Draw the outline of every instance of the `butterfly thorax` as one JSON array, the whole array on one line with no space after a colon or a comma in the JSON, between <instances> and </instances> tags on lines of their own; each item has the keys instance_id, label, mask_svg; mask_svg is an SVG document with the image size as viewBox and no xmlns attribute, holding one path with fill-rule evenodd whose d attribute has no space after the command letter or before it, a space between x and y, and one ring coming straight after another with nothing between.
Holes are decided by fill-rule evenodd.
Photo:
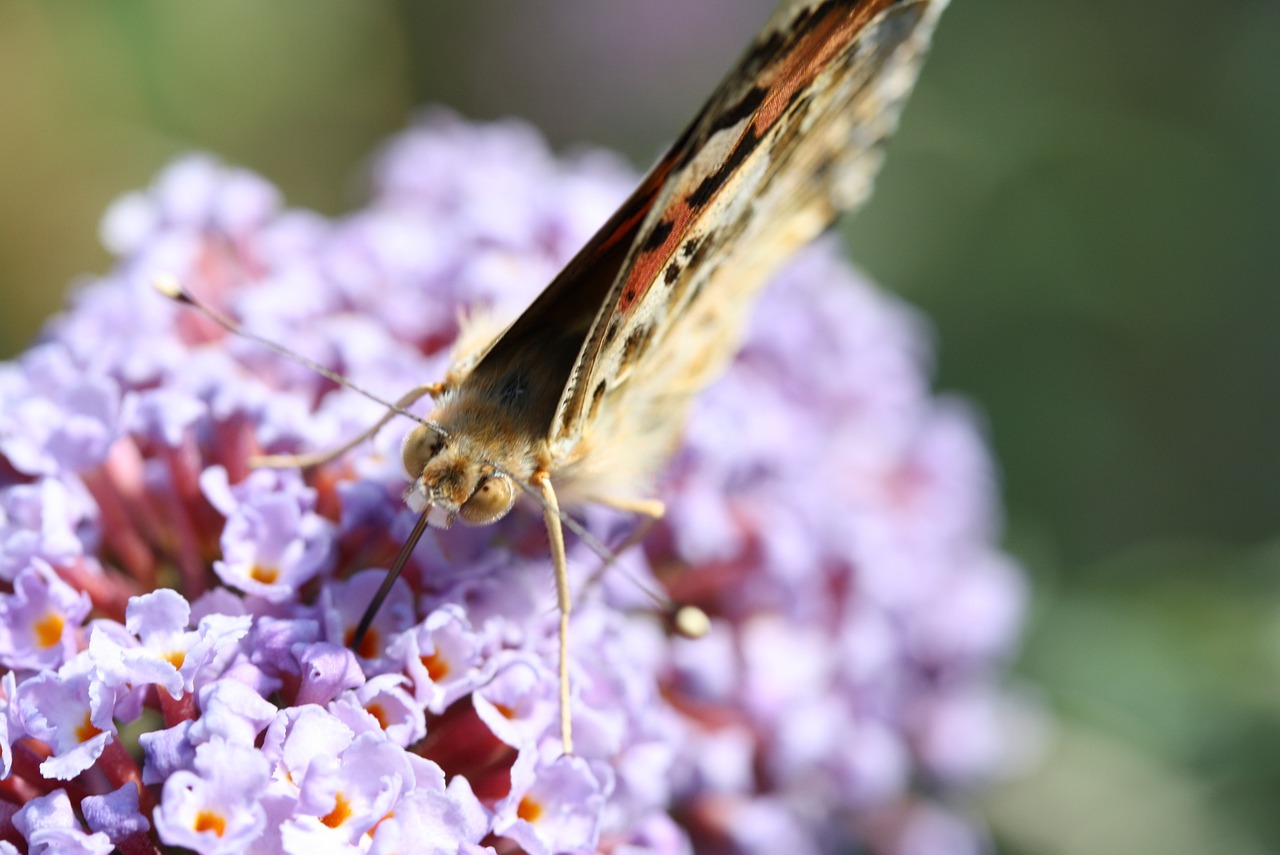
<instances>
[{"instance_id":1,"label":"butterfly thorax","mask_svg":"<svg viewBox=\"0 0 1280 855\"><path fill-rule=\"evenodd\" d=\"M443 528L457 517L473 525L496 521L509 511L518 490L511 478L528 485L537 473L558 470L563 461L554 460L548 437L560 396L586 336L586 326L571 324L536 337L516 355L500 349L487 349L472 368L473 355L458 352L444 392L440 395L426 425L418 426L406 438L402 453L407 475L413 482L405 499L419 512L430 510L430 522Z\"/></svg>"},{"instance_id":2,"label":"butterfly thorax","mask_svg":"<svg viewBox=\"0 0 1280 855\"><path fill-rule=\"evenodd\" d=\"M432 524L444 528L457 517L470 524L487 524L508 513L518 490L510 479L528 483L538 471L546 471L551 464L546 435L558 396L545 387L564 382L545 370L529 371L522 366L507 366L503 371L482 365L439 398L427 425L418 426L406 438L402 453L407 474L413 481L406 499L418 512L429 510Z\"/></svg>"}]
</instances>

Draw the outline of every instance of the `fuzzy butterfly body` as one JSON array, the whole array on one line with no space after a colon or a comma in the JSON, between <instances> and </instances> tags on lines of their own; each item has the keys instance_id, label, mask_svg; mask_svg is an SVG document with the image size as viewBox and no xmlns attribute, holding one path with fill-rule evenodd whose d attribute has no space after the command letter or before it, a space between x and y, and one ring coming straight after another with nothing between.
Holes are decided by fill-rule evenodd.
<instances>
[{"instance_id":1,"label":"fuzzy butterfly body","mask_svg":"<svg viewBox=\"0 0 1280 855\"><path fill-rule=\"evenodd\" d=\"M812 0L783 3L695 119L629 198L524 313L484 350L459 353L429 421L405 447L419 507L430 506L439 524L447 524L484 485L503 494L490 511L501 517L517 494L513 485L493 486L493 479L514 478L527 484L541 473L554 479L560 494L578 500L628 498L643 493L678 439L689 402L733 355L752 295L791 251L818 235L837 215L865 199L880 161L879 145L893 130L945 0Z\"/></svg>"},{"instance_id":2,"label":"fuzzy butterfly body","mask_svg":"<svg viewBox=\"0 0 1280 855\"><path fill-rule=\"evenodd\" d=\"M412 482L405 499L421 517L352 637L357 650L387 592L428 525L486 524L506 516L522 490L543 507L555 570L559 605L561 730L565 753L572 753L567 644L570 606L562 525L578 528L559 512L558 495L655 514L661 504L641 498L679 438L690 402L734 354L753 295L781 262L867 196L880 161L880 144L893 130L946 0L784 0L697 117L629 198L520 317L495 337L466 330L446 378L405 395L366 436L425 393L435 397L435 409L406 438L402 456ZM270 458L267 465L300 465L330 459L334 454Z\"/></svg>"}]
</instances>

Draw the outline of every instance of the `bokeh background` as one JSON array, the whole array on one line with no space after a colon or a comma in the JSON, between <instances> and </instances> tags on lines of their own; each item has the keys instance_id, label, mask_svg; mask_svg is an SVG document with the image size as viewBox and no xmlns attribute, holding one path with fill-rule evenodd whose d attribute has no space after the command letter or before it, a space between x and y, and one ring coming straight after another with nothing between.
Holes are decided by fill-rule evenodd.
<instances>
[{"instance_id":1,"label":"bokeh background","mask_svg":"<svg viewBox=\"0 0 1280 855\"><path fill-rule=\"evenodd\" d=\"M1272 0L1078 0L1069 4L1000 0L957 0L947 17L872 204L843 227L854 256L875 279L919 305L937 328L939 387L972 397L985 412L1004 478L1008 546L1027 566L1036 590L1025 650L1010 680L1040 695L1055 721L1039 766L978 800L1004 853L1260 853L1280 851L1280 477L1276 452L1280 420L1280 5ZM624 4L587 0L391 2L387 0L236 0L179 4L157 0L0 0L0 358L19 353L78 278L107 268L96 225L110 199L142 185L175 154L202 149L260 172L281 187L290 203L336 214L359 205L366 158L424 103L445 103L473 118L524 116L560 146L607 144L646 166L683 125L767 13L771 0L653 0Z\"/></svg>"}]
</instances>

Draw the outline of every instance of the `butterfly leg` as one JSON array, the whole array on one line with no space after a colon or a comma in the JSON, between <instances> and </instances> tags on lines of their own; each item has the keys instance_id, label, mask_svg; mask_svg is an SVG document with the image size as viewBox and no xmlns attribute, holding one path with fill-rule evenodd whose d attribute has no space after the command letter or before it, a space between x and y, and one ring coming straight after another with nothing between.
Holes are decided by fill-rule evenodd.
<instances>
[{"instance_id":1,"label":"butterfly leg","mask_svg":"<svg viewBox=\"0 0 1280 855\"><path fill-rule=\"evenodd\" d=\"M258 455L250 458L250 467L255 468L303 468L319 465L334 460L373 436L394 417L400 414L395 410L388 410L386 414L371 427L337 448L305 454L287 455ZM396 407L402 409L411 405L425 396L436 397L444 388L439 382L416 387L394 403Z\"/></svg>"},{"instance_id":2,"label":"butterfly leg","mask_svg":"<svg viewBox=\"0 0 1280 855\"><path fill-rule=\"evenodd\" d=\"M572 606L567 569L567 559L558 502L548 474L544 471L538 471L531 480L540 492L543 502L543 515L548 534L555 576L558 606L560 614L559 629L559 685L561 730L564 754L573 755L570 697L568 643L569 620Z\"/></svg>"},{"instance_id":3,"label":"butterfly leg","mask_svg":"<svg viewBox=\"0 0 1280 855\"><path fill-rule=\"evenodd\" d=\"M592 503L599 504L621 511L647 518L648 524L645 531L666 514L665 503L656 499L643 499L616 497L609 497L589 496L584 500Z\"/></svg>"}]
</instances>

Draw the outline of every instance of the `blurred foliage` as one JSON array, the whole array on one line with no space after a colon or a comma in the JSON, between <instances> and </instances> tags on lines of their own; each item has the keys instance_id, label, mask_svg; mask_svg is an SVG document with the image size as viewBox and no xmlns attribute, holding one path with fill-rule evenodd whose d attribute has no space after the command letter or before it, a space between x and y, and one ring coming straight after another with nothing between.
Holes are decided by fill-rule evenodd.
<instances>
[{"instance_id":1,"label":"blurred foliage","mask_svg":"<svg viewBox=\"0 0 1280 855\"><path fill-rule=\"evenodd\" d=\"M937 328L939 384L979 402L1003 469L1010 546L1032 572L1038 593L1018 678L1037 688L1056 715L1055 736L1038 771L1001 787L981 804L1006 851L1024 853L1280 851L1280 689L1280 556L1276 440L1280 433L1279 243L1280 6L1270 0L1082 0L1068 4L957 0L947 17L873 203L844 227L859 263L922 308ZM0 348L10 356L26 345L75 280L110 263L96 241L97 220L112 197L142 185L173 155L199 148L259 171L281 187L290 203L335 213L360 204L361 164L420 105L439 101L477 119L517 114L532 121L560 147L585 141L621 149L642 166L676 133L766 13L770 0L663 0L623 5L581 0L422 2L295 0L173 4L155 0L0 0Z\"/></svg>"}]
</instances>

